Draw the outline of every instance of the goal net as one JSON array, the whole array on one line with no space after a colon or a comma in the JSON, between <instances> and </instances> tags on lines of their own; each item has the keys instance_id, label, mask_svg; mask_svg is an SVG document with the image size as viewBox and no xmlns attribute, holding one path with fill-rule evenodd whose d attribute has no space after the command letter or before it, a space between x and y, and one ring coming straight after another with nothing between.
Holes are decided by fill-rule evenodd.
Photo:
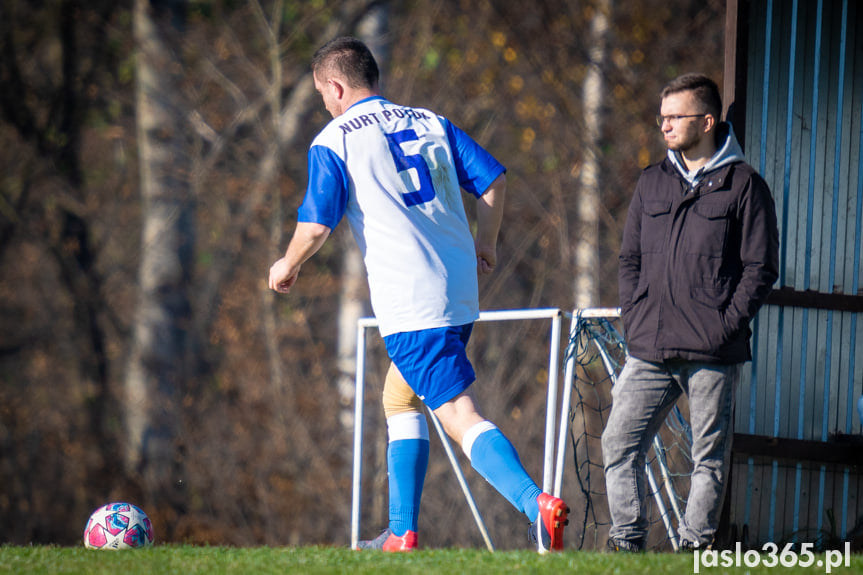
<instances>
[{"instance_id":1,"label":"goal net","mask_svg":"<svg viewBox=\"0 0 863 575\"><path fill-rule=\"evenodd\" d=\"M563 408L568 414L567 426L570 455L566 464L561 454L565 450L559 441L555 484L556 490L566 471L566 481L575 481L583 498L573 502L567 545L583 549L604 548L611 524L606 496L601 445L601 436L612 405L612 388L625 361L626 350L617 310L576 310L564 358L565 366ZM684 397L672 410L654 441L646 465L648 488L647 508L650 525L647 544L649 549L678 549L677 526L684 511L692 464L690 455L691 433L688 424L687 404ZM569 402L566 398L566 392L573 394Z\"/></svg>"}]
</instances>

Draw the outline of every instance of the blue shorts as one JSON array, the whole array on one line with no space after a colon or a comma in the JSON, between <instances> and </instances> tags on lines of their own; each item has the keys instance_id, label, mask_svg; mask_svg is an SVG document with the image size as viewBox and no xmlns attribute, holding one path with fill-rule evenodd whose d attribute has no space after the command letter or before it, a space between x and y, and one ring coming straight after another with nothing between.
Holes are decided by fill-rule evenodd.
<instances>
[{"instance_id":1,"label":"blue shorts","mask_svg":"<svg viewBox=\"0 0 863 575\"><path fill-rule=\"evenodd\" d=\"M466 353L466 346L472 331L473 323L465 325L396 333L385 337L384 341L390 358L399 370L410 387L428 407L434 410L466 390L476 379L475 373Z\"/></svg>"}]
</instances>

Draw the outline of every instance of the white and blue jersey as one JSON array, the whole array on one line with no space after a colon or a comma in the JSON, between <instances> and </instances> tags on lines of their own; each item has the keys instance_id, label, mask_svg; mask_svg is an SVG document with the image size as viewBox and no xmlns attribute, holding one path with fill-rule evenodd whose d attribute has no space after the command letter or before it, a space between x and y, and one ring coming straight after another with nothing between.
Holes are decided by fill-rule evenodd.
<instances>
[{"instance_id":1,"label":"white and blue jersey","mask_svg":"<svg viewBox=\"0 0 863 575\"><path fill-rule=\"evenodd\" d=\"M309 185L298 215L299 221L322 224L334 229L345 214L364 257L369 282L372 306L382 335L471 323L478 318L478 291L475 248L462 201L460 188L479 197L506 168L454 124L428 110L399 106L377 96L360 101L332 121L315 137L309 152Z\"/></svg>"}]
</instances>

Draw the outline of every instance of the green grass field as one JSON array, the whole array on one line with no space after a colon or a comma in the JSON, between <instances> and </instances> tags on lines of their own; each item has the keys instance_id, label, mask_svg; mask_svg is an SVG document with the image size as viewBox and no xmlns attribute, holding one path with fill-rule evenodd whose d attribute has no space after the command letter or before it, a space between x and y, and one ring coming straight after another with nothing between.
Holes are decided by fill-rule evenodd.
<instances>
[{"instance_id":1,"label":"green grass field","mask_svg":"<svg viewBox=\"0 0 863 575\"><path fill-rule=\"evenodd\" d=\"M0 546L0 573L46 575L75 574L98 575L172 574L193 575L337 574L496 574L514 573L533 574L574 574L583 575L604 574L665 573L680 575L694 572L693 555L657 553L627 555L569 551L559 554L541 556L525 551L488 552L484 550L452 549L427 550L409 554L388 554L368 552L354 552L345 548L313 547L262 547L240 548L161 545L149 549L120 551L95 551L72 547L35 546L31 547ZM826 573L825 555L815 555L815 561L822 561L822 567L814 565L810 568L768 567L746 568L700 567L700 573L714 574L733 573ZM835 567L831 573L863 573L863 555L852 555L850 567Z\"/></svg>"}]
</instances>

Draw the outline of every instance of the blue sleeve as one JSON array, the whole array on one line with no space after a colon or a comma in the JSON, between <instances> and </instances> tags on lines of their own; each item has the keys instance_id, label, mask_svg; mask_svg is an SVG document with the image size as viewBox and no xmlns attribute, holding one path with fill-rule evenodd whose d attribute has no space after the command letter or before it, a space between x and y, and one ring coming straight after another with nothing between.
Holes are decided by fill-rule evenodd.
<instances>
[{"instance_id":1,"label":"blue sleeve","mask_svg":"<svg viewBox=\"0 0 863 575\"><path fill-rule=\"evenodd\" d=\"M334 230L344 214L348 199L349 182L344 162L330 149L324 146L314 145L310 149L308 155L309 174L308 185L304 200L298 211L298 221L322 224Z\"/></svg>"},{"instance_id":2,"label":"blue sleeve","mask_svg":"<svg viewBox=\"0 0 863 575\"><path fill-rule=\"evenodd\" d=\"M462 188L479 198L498 176L506 171L505 167L468 135L449 121L444 118L447 136L453 153L459 183Z\"/></svg>"}]
</instances>

